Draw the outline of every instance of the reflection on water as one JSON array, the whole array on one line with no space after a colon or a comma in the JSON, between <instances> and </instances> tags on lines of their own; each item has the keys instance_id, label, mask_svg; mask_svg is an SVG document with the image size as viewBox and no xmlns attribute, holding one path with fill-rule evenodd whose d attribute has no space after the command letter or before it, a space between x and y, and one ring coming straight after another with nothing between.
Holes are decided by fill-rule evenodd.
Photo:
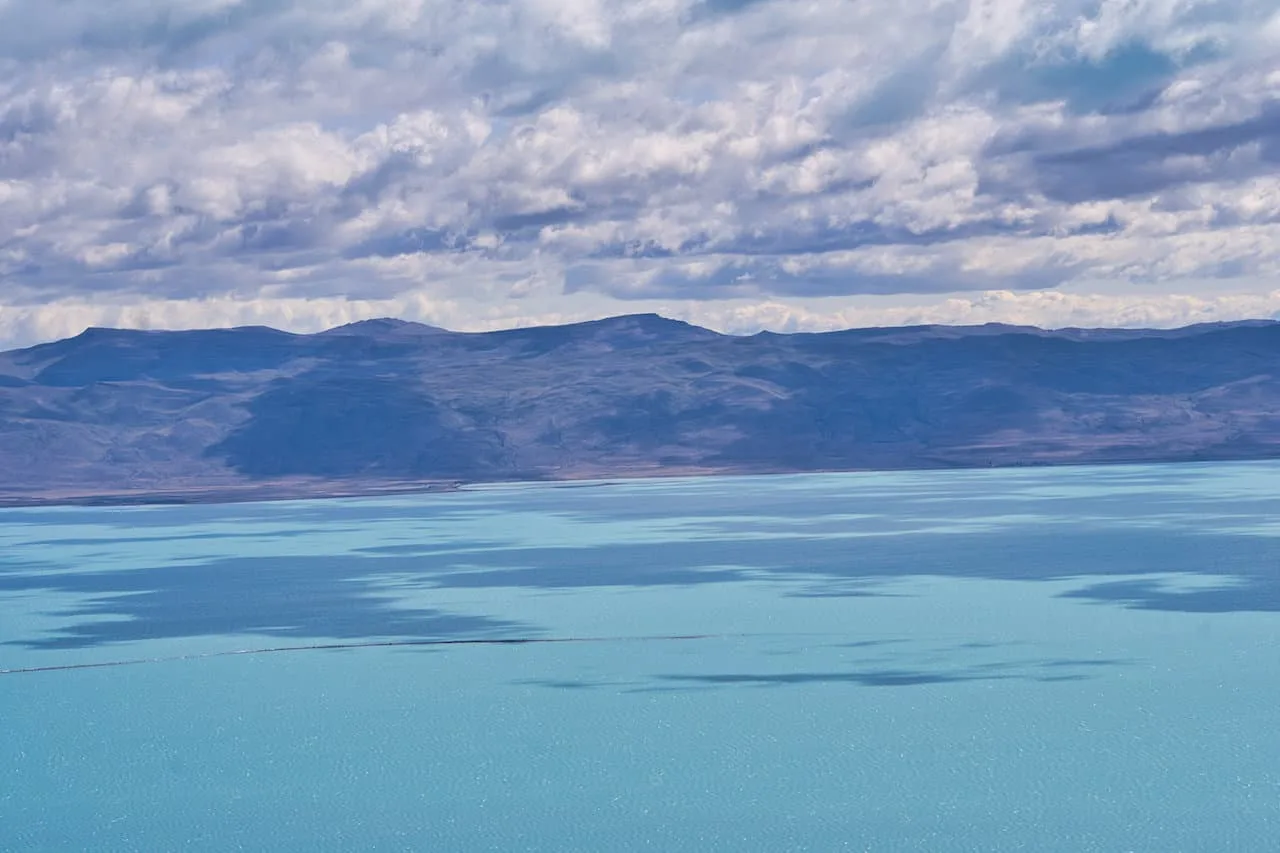
<instances>
[{"instance_id":1,"label":"reflection on water","mask_svg":"<svg viewBox=\"0 0 1280 853\"><path fill-rule=\"evenodd\" d=\"M45 617L40 635L25 635L0 626L0 643L33 649L77 649L123 642L250 633L291 638L511 636L544 634L557 626L530 622L527 612L494 612L486 599L462 613L432 603L431 590L559 590L771 583L781 596L883 596L883 580L918 575L1027 581L1077 579L1078 587L1060 594L1136 607L1201 612L1280 610L1279 498L1266 481L1273 465L1230 465L745 478L623 483L589 490L546 487L487 488L464 494L382 499L174 508L29 510L0 513L0 595L63 594L70 603ZM1169 576L1214 579L1170 585Z\"/></svg>"},{"instance_id":2,"label":"reflection on water","mask_svg":"<svg viewBox=\"0 0 1280 853\"><path fill-rule=\"evenodd\" d=\"M42 669L0 676L0 710L9 732L0 751L0 849L328 848L565 849L892 849L1262 849L1280 818L1280 738L1269 721L1280 694L1280 666L1271 650L1280 621L1280 464L1230 464L730 478L476 488L454 494L211 506L0 510L0 670ZM127 661L151 663L87 670L52 669Z\"/></svg>"}]
</instances>

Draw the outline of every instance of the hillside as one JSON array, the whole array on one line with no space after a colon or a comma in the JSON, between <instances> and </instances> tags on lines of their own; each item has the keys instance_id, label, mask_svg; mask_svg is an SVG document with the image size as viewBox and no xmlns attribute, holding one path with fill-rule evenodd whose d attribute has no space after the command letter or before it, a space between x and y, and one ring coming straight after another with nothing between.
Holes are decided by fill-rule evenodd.
<instances>
[{"instance_id":1,"label":"hillside","mask_svg":"<svg viewBox=\"0 0 1280 853\"><path fill-rule=\"evenodd\" d=\"M431 483L669 473L944 467L1128 461L1262 458L1280 455L1280 323L1208 324L1179 330L1044 330L1004 326L861 329L820 334L726 336L649 314L572 325L469 334L393 320L366 321L309 336L262 328L175 332L91 329L74 338L0 355L0 501L201 499L369 492Z\"/></svg>"}]
</instances>

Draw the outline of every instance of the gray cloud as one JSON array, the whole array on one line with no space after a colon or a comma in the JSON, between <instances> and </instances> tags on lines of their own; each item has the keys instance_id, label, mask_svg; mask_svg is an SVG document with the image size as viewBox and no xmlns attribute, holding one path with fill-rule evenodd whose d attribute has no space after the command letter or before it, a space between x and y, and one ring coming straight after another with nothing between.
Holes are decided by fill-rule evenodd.
<instances>
[{"instance_id":1,"label":"gray cloud","mask_svg":"<svg viewBox=\"0 0 1280 853\"><path fill-rule=\"evenodd\" d=\"M547 318L594 298L613 300L779 298L1046 288L1080 276L1138 280L1264 278L1280 269L1280 20L1269 2L1066 1L1049 8L1019 0L956 0L944 4L685 0L509 0L472 4L430 0L193 0L47 3L14 0L0 8L0 309L91 299L122 305L168 300L413 299L483 316Z\"/></svg>"},{"instance_id":2,"label":"gray cloud","mask_svg":"<svg viewBox=\"0 0 1280 853\"><path fill-rule=\"evenodd\" d=\"M1042 154L1033 159L1042 189L1051 197L1066 202L1151 195L1181 184L1239 181L1273 170L1280 161L1280 102L1244 120L1180 132L1158 132L1132 137L1108 145ZM1240 150L1256 144L1258 151L1245 153Z\"/></svg>"}]
</instances>

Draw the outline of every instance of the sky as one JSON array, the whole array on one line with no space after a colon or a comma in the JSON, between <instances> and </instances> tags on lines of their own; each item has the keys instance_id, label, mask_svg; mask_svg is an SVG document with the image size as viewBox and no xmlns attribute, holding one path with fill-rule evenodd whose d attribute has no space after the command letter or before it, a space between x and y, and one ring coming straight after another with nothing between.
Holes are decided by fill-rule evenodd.
<instances>
[{"instance_id":1,"label":"sky","mask_svg":"<svg viewBox=\"0 0 1280 853\"><path fill-rule=\"evenodd\" d=\"M1047 326L1168 326L1280 314L1280 9L1270 0L117 0L0 0L0 349L76 334L90 325L180 329L257 323L306 332L369 317L393 316L471 331L652 311L728 332L811 330L873 325L1006 322Z\"/></svg>"}]
</instances>

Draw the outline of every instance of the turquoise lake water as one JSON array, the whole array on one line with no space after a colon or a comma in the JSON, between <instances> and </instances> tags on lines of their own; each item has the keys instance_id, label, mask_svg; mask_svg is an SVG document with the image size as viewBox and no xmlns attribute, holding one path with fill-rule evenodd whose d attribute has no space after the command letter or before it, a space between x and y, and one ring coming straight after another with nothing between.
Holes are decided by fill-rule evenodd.
<instances>
[{"instance_id":1,"label":"turquoise lake water","mask_svg":"<svg viewBox=\"0 0 1280 853\"><path fill-rule=\"evenodd\" d=\"M722 478L496 487L409 497L177 507L0 510L0 775L0 850L586 850L1267 851L1280 831L1280 463L1252 463Z\"/></svg>"}]
</instances>

